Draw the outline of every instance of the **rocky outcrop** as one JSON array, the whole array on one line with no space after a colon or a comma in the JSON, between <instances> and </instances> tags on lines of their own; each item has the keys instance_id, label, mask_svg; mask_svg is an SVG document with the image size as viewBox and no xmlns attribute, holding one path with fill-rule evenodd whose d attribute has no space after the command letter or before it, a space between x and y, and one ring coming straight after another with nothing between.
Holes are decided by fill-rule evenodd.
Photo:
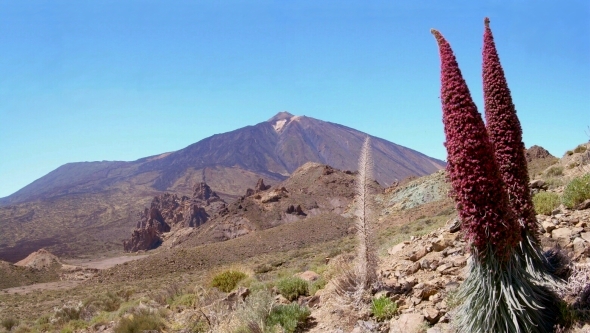
<instances>
[{"instance_id":1,"label":"rocky outcrop","mask_svg":"<svg viewBox=\"0 0 590 333\"><path fill-rule=\"evenodd\" d=\"M529 162L538 159L552 158L555 157L551 155L547 150L542 147L535 145L534 145L525 150L525 157L528 163Z\"/></svg>"},{"instance_id":2,"label":"rocky outcrop","mask_svg":"<svg viewBox=\"0 0 590 333\"><path fill-rule=\"evenodd\" d=\"M269 185L265 185L263 180L261 177L257 182L257 183L254 189L248 188L246 191L246 196L251 196L258 193L265 191L271 188L271 186Z\"/></svg>"},{"instance_id":3,"label":"rocky outcrop","mask_svg":"<svg viewBox=\"0 0 590 333\"><path fill-rule=\"evenodd\" d=\"M161 242L161 234L170 231L170 225L166 223L159 209L156 207L158 200L155 199L162 199L157 197L156 197L152 203L151 209L145 208L144 212L139 214L139 219L137 223L137 227L133 232L131 238L123 242L123 247L126 252L135 252L141 250L148 250L157 247Z\"/></svg>"},{"instance_id":4,"label":"rocky outcrop","mask_svg":"<svg viewBox=\"0 0 590 333\"><path fill-rule=\"evenodd\" d=\"M130 239L124 241L124 250L128 252L135 252L141 250L150 250L160 245L163 240L163 234L172 231L176 231L185 228L195 228L200 226L207 222L212 214L217 214L223 211L225 207L225 203L206 183L202 182L195 185L193 192L192 198L185 196L179 197L178 195L167 193L154 197L149 208L145 208L143 212L139 214L139 219Z\"/></svg>"}]
</instances>

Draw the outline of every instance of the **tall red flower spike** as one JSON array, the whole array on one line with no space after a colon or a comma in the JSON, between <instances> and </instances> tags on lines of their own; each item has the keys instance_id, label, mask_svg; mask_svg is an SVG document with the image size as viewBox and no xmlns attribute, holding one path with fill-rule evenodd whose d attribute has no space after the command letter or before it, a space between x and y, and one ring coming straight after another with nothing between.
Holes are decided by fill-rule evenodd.
<instances>
[{"instance_id":1,"label":"tall red flower spike","mask_svg":"<svg viewBox=\"0 0 590 333\"><path fill-rule=\"evenodd\" d=\"M522 131L500 61L495 45L494 39L489 24L489 18L485 18L485 27L483 53L483 83L487 132L494 148L495 157L503 180L507 187L513 210L522 223L522 228L535 235L538 228L533 204L528 185L529 179L524 145L522 141Z\"/></svg>"},{"instance_id":2,"label":"tall red flower spike","mask_svg":"<svg viewBox=\"0 0 590 333\"><path fill-rule=\"evenodd\" d=\"M450 45L438 31L431 30L438 43L441 62L441 98L443 113L443 121L446 140L445 144L448 155L447 171L454 191L455 199L466 237L479 254L484 254L489 247L502 258L506 258L521 239L518 224L509 206L508 198L494 158L493 149L488 138L485 126L463 78Z\"/></svg>"}]
</instances>

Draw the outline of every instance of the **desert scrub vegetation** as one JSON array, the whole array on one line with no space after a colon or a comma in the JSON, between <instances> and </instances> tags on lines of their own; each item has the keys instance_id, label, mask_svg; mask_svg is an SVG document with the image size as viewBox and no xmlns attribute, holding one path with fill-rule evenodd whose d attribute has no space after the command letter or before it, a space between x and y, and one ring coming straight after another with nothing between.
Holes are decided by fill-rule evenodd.
<instances>
[{"instance_id":1,"label":"desert scrub vegetation","mask_svg":"<svg viewBox=\"0 0 590 333\"><path fill-rule=\"evenodd\" d=\"M533 202L536 213L544 215L551 215L551 212L555 209L560 205L561 201L558 194L551 192L542 191L538 193L533 196Z\"/></svg>"},{"instance_id":2,"label":"desert scrub vegetation","mask_svg":"<svg viewBox=\"0 0 590 333\"><path fill-rule=\"evenodd\" d=\"M383 321L391 319L397 312L397 303L394 302L389 298L385 296L380 296L382 297L372 299L371 308L371 313L377 321Z\"/></svg>"},{"instance_id":3,"label":"desert scrub vegetation","mask_svg":"<svg viewBox=\"0 0 590 333\"><path fill-rule=\"evenodd\" d=\"M585 145L582 144L582 145L577 146L574 150L573 152L576 153L582 153L586 152L587 149Z\"/></svg>"},{"instance_id":4,"label":"desert scrub vegetation","mask_svg":"<svg viewBox=\"0 0 590 333\"><path fill-rule=\"evenodd\" d=\"M590 198L590 173L583 176L575 178L570 182L566 186L563 192L562 197L562 201L565 206L571 209L574 208L585 200Z\"/></svg>"},{"instance_id":5,"label":"desert scrub vegetation","mask_svg":"<svg viewBox=\"0 0 590 333\"><path fill-rule=\"evenodd\" d=\"M266 321L267 326L271 328L280 325L285 333L294 333L298 327L300 327L304 324L311 313L307 307L293 303L286 305L278 305L273 307Z\"/></svg>"},{"instance_id":6,"label":"desert scrub vegetation","mask_svg":"<svg viewBox=\"0 0 590 333\"><path fill-rule=\"evenodd\" d=\"M247 276L246 274L240 271L234 270L228 270L220 273L214 276L210 285L217 288L221 291L225 292L229 292L233 290L241 280L245 279Z\"/></svg>"},{"instance_id":7,"label":"desert scrub vegetation","mask_svg":"<svg viewBox=\"0 0 590 333\"><path fill-rule=\"evenodd\" d=\"M150 331L154 330L159 331L165 327L161 311L150 308L139 308L134 308L134 309L122 317L114 329L114 333L137 333L145 331Z\"/></svg>"},{"instance_id":8,"label":"desert scrub vegetation","mask_svg":"<svg viewBox=\"0 0 590 333\"><path fill-rule=\"evenodd\" d=\"M548 177L553 177L562 176L563 174L563 170L564 170L563 166L552 166L545 171L545 176Z\"/></svg>"},{"instance_id":9,"label":"desert scrub vegetation","mask_svg":"<svg viewBox=\"0 0 590 333\"><path fill-rule=\"evenodd\" d=\"M18 326L19 322L16 318L12 317L7 317L9 318L5 318L0 321L0 325L6 329L7 331L11 331L13 327L14 327Z\"/></svg>"},{"instance_id":10,"label":"desert scrub vegetation","mask_svg":"<svg viewBox=\"0 0 590 333\"><path fill-rule=\"evenodd\" d=\"M287 277L281 279L276 283L276 287L279 293L288 300L291 301L296 300L300 296L304 296L308 295L309 291L309 286L308 282L300 278L295 276Z\"/></svg>"}]
</instances>

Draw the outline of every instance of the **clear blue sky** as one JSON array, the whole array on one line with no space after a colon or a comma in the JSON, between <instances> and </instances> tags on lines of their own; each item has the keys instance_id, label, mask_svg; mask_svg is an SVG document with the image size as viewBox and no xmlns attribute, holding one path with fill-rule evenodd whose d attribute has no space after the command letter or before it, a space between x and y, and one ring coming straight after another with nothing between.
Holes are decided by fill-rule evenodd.
<instances>
[{"instance_id":1,"label":"clear blue sky","mask_svg":"<svg viewBox=\"0 0 590 333\"><path fill-rule=\"evenodd\" d=\"M590 123L590 0L548 1L544 0L482 1L341 1L125 1L0 0L0 197L7 196L64 163L101 160L132 160L182 148L206 137L264 121L283 110L349 126L441 159L446 159L439 98L439 63L437 46L429 30L434 27L442 32L452 45L476 103L482 107L481 60L484 16L489 16L499 52L524 131L525 146L541 145L557 156L589 139L584 132Z\"/></svg>"}]
</instances>

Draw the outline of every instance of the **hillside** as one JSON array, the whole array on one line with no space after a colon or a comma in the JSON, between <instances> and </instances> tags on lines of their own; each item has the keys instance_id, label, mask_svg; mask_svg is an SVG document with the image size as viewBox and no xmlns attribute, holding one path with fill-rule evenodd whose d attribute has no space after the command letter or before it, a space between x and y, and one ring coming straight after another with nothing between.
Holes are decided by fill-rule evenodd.
<instances>
[{"instance_id":1,"label":"hillside","mask_svg":"<svg viewBox=\"0 0 590 333\"><path fill-rule=\"evenodd\" d=\"M195 184L205 182L224 199L229 202L244 194L247 188L254 186L260 177L268 184L275 184L285 179L300 166L308 162L322 163L344 170L355 170L359 151L366 134L347 127L303 116L294 116L286 112L281 112L267 121L226 133L215 135L177 151L144 158L130 162L92 162L72 163L62 166L11 195L0 200L0 260L18 261L28 253L43 247L59 255L74 256L120 250L120 244L134 226L137 214L154 196L167 192L180 196L191 194ZM377 180L384 186L411 175L426 175L441 169L445 163L412 150L378 138L372 138Z\"/></svg>"}]
</instances>

